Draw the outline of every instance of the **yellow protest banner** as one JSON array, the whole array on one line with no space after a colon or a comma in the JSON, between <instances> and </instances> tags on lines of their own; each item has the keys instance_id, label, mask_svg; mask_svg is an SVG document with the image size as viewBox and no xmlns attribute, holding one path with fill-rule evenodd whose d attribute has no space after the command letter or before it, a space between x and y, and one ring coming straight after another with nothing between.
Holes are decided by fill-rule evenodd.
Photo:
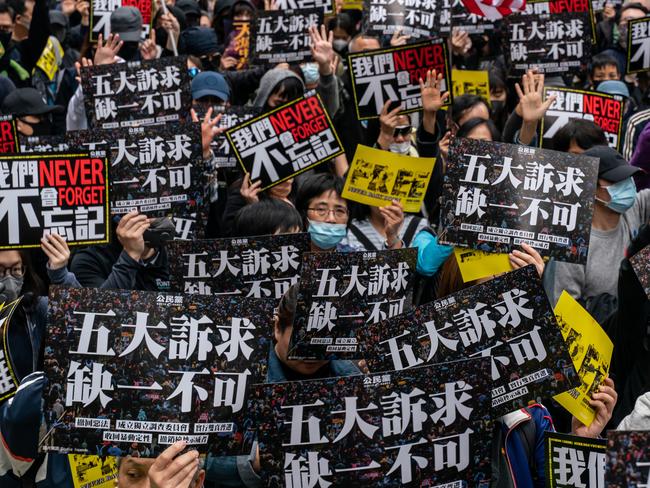
<instances>
[{"instance_id":1,"label":"yellow protest banner","mask_svg":"<svg viewBox=\"0 0 650 488\"><path fill-rule=\"evenodd\" d=\"M435 158L420 158L402 155L361 145L358 145L344 187L342 196L347 199L372 206L387 206L394 200L399 200L405 212L419 212L422 204L435 163Z\"/></svg>"},{"instance_id":2,"label":"yellow protest banner","mask_svg":"<svg viewBox=\"0 0 650 488\"><path fill-rule=\"evenodd\" d=\"M569 352L581 382L580 386L567 392L557 395L553 398L585 425L590 425L595 417L595 410L588 404L591 397L608 373L613 349L613 344L596 320L577 302L565 291L560 297L554 311Z\"/></svg>"},{"instance_id":3,"label":"yellow protest banner","mask_svg":"<svg viewBox=\"0 0 650 488\"><path fill-rule=\"evenodd\" d=\"M463 248L455 247L454 254L463 279L465 283L490 276L502 274L502 273L512 271L508 254L500 253L490 253L469 248Z\"/></svg>"},{"instance_id":4,"label":"yellow protest banner","mask_svg":"<svg viewBox=\"0 0 650 488\"><path fill-rule=\"evenodd\" d=\"M35 65L45 73L49 80L54 80L54 78L59 69L59 65L63 57L64 52L58 40L54 36L50 36L41 56Z\"/></svg>"},{"instance_id":5,"label":"yellow protest banner","mask_svg":"<svg viewBox=\"0 0 650 488\"><path fill-rule=\"evenodd\" d=\"M457 70L452 70L452 74L451 78L452 82L452 93L453 97L465 94L473 94L481 96L489 103L490 99L489 79L487 71Z\"/></svg>"},{"instance_id":6,"label":"yellow protest banner","mask_svg":"<svg viewBox=\"0 0 650 488\"><path fill-rule=\"evenodd\" d=\"M68 454L74 486L74 488L114 488L118 474L117 459L111 455L104 458L92 455L88 455Z\"/></svg>"}]
</instances>

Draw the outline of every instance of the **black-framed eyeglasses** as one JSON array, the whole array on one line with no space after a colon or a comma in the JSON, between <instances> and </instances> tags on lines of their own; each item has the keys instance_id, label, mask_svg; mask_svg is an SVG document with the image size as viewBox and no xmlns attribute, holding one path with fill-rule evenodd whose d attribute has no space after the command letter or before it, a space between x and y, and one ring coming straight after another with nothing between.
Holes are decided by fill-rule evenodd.
<instances>
[{"instance_id":1,"label":"black-framed eyeglasses","mask_svg":"<svg viewBox=\"0 0 650 488\"><path fill-rule=\"evenodd\" d=\"M348 214L348 209L344 207L337 207L333 209L326 207L314 207L307 209L317 213L315 214L322 218L326 218L331 212L336 219L342 219L347 218Z\"/></svg>"},{"instance_id":2,"label":"black-framed eyeglasses","mask_svg":"<svg viewBox=\"0 0 650 488\"><path fill-rule=\"evenodd\" d=\"M0 266L0 279L6 278L10 275L15 278L21 278L25 275L26 267L23 265L15 265L11 267Z\"/></svg>"},{"instance_id":3,"label":"black-framed eyeglasses","mask_svg":"<svg viewBox=\"0 0 650 488\"><path fill-rule=\"evenodd\" d=\"M412 126L408 125L410 126L397 127L394 129L394 133L393 135L395 138L401 136L408 136L412 131Z\"/></svg>"}]
</instances>

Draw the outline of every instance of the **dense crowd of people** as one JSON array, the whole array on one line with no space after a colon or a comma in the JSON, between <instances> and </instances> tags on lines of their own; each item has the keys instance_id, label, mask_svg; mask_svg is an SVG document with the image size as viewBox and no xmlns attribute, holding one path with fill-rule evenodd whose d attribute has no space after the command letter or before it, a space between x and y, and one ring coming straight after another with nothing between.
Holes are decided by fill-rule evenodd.
<instances>
[{"instance_id":1,"label":"dense crowd of people","mask_svg":"<svg viewBox=\"0 0 650 488\"><path fill-rule=\"evenodd\" d=\"M649 301L628 260L650 243L650 79L649 72L626 74L627 22L649 15L649 0L606 3L596 13L595 54L580 72L550 77L531 69L518 80L510 77L505 55L509 37L500 20L491 34L471 35L455 28L447 40L453 69L488 71L489 99L473 94L456 95L446 108L450 94L442 90L443 74L430 70L420 84L422 110L407 115L387 101L378 119L358 121L346 55L409 43L409 36L377 37L364 32L361 10L346 10L340 1L323 26L310 26L311 62L254 67L235 45L235 24L253 20L258 11L278 9L273 0L181 0L165 5L155 4L150 34L142 41L142 14L136 7L119 7L110 14L110 36L90 42L91 10L88 0L1 0L0 5L0 113L16 117L19 137L56 136L88 127L79 72L81 67L187 55L187 70L192 79L192 119L201 124L203 160L211 168L213 138L222 135L221 116L229 107L248 106L267 112L314 90L319 94L341 140L345 154L266 190L239 168L213 168L205 192L210 215L204 232L208 238L239 237L308 232L313 252L347 252L418 247L415 305L426 303L486 280L463 283L452 247L441 244L441 196L451 140L458 137L538 147L540 124L555 98L544 99L543 86L579 88L623 97L624 112L619 151L610 147L602 129L589 119L571 119L552 137L553 150L592 156L600 160L589 246L578 247L574 252L588 255L586 266L544 259L526 243L508 255L512 270L533 264L542 278L552 307L565 290L594 316L615 344L610 373L590 399L597 418L589 427L561 413L551 400L547 407L535 404L496 423L494 441L501 445L492 464L501 474L498 486L545 487L544 431L557 429L586 437L597 437L606 429L650 430L650 368ZM137 211L111 220L111 244L77 248L73 253L57 233L42 237L41 253L21 249L0 251L0 304L25 296L12 319L9 347L21 387L13 399L0 404L0 485L4 488L28 486L73 486L69 466L61 454L38 454L43 416L62 417L62 397L51 412L42 412L41 396L61 395L62 385L47 385L42 371L60 366L43 363L43 338L48 328L47 285L154 291L162 291L169 280L169 261L164 245L144 240L145 232L166 224ZM260 455L201 459L180 441L152 460L137 444L129 452L113 446L105 454L119 456L119 488L146 487L261 486ZM343 185L355 152L360 143L389 153L436 159L420 213L406 213L398 200L379 208L343 199ZM298 288L291 286L278 305L268 363L268 383L353 375L366 371L362 361L289 361L288 352ZM57 53L51 73L39 61L48 45ZM619 459L633 454L632 447L608 453ZM129 415L138 417L139 405L128 405ZM635 444L634 452L648 447Z\"/></svg>"}]
</instances>

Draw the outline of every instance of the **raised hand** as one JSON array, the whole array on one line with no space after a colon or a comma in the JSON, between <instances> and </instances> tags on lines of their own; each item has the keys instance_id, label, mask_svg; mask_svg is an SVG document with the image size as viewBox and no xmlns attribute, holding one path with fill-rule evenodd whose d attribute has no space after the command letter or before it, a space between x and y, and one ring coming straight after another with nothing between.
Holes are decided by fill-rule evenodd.
<instances>
[{"instance_id":1,"label":"raised hand","mask_svg":"<svg viewBox=\"0 0 650 488\"><path fill-rule=\"evenodd\" d=\"M104 44L103 35L99 33L97 46L94 58L94 65L99 65L112 64L116 62L116 57L124 42L120 40L119 34L110 34Z\"/></svg>"},{"instance_id":2,"label":"raised hand","mask_svg":"<svg viewBox=\"0 0 650 488\"><path fill-rule=\"evenodd\" d=\"M550 96L546 101L543 101L544 75L537 75L531 70L530 70L522 76L522 80L521 87L518 82L515 86L516 91L519 97L519 103L521 111L521 115L525 122L536 122L542 119L549 108L555 100L555 95Z\"/></svg>"},{"instance_id":3,"label":"raised hand","mask_svg":"<svg viewBox=\"0 0 650 488\"><path fill-rule=\"evenodd\" d=\"M319 72L321 76L326 76L332 74L332 59L334 55L333 44L333 32L327 33L327 28L323 25L320 26L320 31L317 26L313 25L308 28L311 41L311 46L312 58L319 66Z\"/></svg>"},{"instance_id":4,"label":"raised hand","mask_svg":"<svg viewBox=\"0 0 650 488\"><path fill-rule=\"evenodd\" d=\"M449 96L449 92L441 95L441 86L443 78L442 73L437 73L435 69L427 71L426 80L419 79L423 110L426 112L437 112L445 103Z\"/></svg>"},{"instance_id":5,"label":"raised hand","mask_svg":"<svg viewBox=\"0 0 650 488\"><path fill-rule=\"evenodd\" d=\"M202 142L203 159L208 159L210 155L211 150L210 146L215 136L225 131L225 128L221 128L217 127L223 115L221 113L216 115L216 117L212 118L213 108L210 107L201 122ZM200 122L194 109L191 109L191 114L193 122Z\"/></svg>"},{"instance_id":6,"label":"raised hand","mask_svg":"<svg viewBox=\"0 0 650 488\"><path fill-rule=\"evenodd\" d=\"M52 233L41 238L41 248L48 258L48 267L52 270L63 268L67 266L70 255L70 250L64 238L55 233Z\"/></svg>"},{"instance_id":7,"label":"raised hand","mask_svg":"<svg viewBox=\"0 0 650 488\"><path fill-rule=\"evenodd\" d=\"M407 41L412 37L409 35L402 35L402 30L398 28L393 34L390 40L390 45L393 47L401 46L406 45Z\"/></svg>"}]
</instances>

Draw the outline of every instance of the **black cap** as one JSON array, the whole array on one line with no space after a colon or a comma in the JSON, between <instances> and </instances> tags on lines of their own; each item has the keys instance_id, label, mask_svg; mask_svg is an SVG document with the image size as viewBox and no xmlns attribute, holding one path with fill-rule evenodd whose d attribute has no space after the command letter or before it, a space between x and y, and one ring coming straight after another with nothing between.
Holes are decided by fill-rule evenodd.
<instances>
[{"instance_id":1,"label":"black cap","mask_svg":"<svg viewBox=\"0 0 650 488\"><path fill-rule=\"evenodd\" d=\"M14 90L6 96L2 104L2 114L13 114L18 116L31 115L41 115L55 112L59 113L63 111L65 107L58 105L49 106L43 100L40 93L34 88L27 87Z\"/></svg>"},{"instance_id":2,"label":"black cap","mask_svg":"<svg viewBox=\"0 0 650 488\"><path fill-rule=\"evenodd\" d=\"M67 28L69 27L69 21L68 17L61 12L57 10L49 10L49 17L50 25L58 25Z\"/></svg>"},{"instance_id":3,"label":"black cap","mask_svg":"<svg viewBox=\"0 0 650 488\"><path fill-rule=\"evenodd\" d=\"M180 9L186 15L193 15L197 17L201 17L201 9L198 3L194 0L180 0L175 3L176 7Z\"/></svg>"},{"instance_id":4,"label":"black cap","mask_svg":"<svg viewBox=\"0 0 650 488\"><path fill-rule=\"evenodd\" d=\"M624 159L622 155L612 148L604 145L600 145L590 148L582 154L595 157L600 159L598 177L612 183L616 183L632 176L641 170L639 168L632 166Z\"/></svg>"},{"instance_id":5,"label":"black cap","mask_svg":"<svg viewBox=\"0 0 650 488\"><path fill-rule=\"evenodd\" d=\"M198 56L213 54L219 50L219 47L215 31L213 29L206 27L190 27L181 33L179 40L179 50L183 53Z\"/></svg>"}]
</instances>

